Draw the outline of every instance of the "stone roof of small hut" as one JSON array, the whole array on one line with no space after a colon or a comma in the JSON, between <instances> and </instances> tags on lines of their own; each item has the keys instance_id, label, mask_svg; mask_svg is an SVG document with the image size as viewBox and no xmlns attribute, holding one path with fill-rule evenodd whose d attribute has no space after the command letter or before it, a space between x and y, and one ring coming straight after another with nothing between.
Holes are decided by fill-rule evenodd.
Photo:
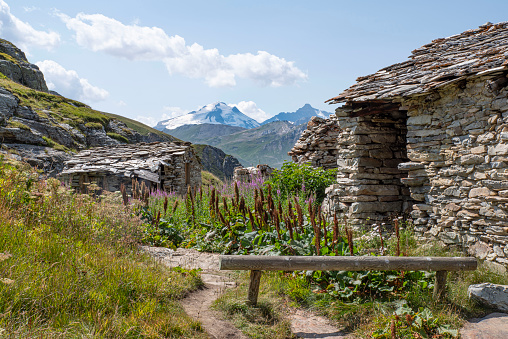
<instances>
[{"instance_id":1,"label":"stone roof of small hut","mask_svg":"<svg viewBox=\"0 0 508 339\"><path fill-rule=\"evenodd\" d=\"M123 144L112 146L99 147L82 151L77 154L70 160L65 163L65 167L61 175L76 173L102 172L129 177L135 176L155 182L160 182L156 173L160 164L165 164L165 161L174 156L184 155L187 150L192 148L190 143L158 142L153 143Z\"/></svg>"},{"instance_id":2,"label":"stone roof of small hut","mask_svg":"<svg viewBox=\"0 0 508 339\"><path fill-rule=\"evenodd\" d=\"M477 28L446 38L437 39L413 51L408 60L382 69L373 74L357 78L358 82L337 96L326 101L332 104L343 102L355 103L370 102L376 102L380 104L399 98L415 95L425 94L432 90L466 78L508 69L508 21L496 24L488 23Z\"/></svg>"}]
</instances>

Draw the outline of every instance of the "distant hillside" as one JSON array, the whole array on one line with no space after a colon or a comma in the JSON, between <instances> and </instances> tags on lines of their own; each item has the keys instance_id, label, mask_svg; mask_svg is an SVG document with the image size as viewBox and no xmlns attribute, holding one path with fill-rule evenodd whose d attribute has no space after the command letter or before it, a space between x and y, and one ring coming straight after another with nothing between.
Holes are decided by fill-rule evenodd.
<instances>
[{"instance_id":1,"label":"distant hillside","mask_svg":"<svg viewBox=\"0 0 508 339\"><path fill-rule=\"evenodd\" d=\"M210 104L203 107L197 111L190 112L181 116L161 121L155 126L155 129L162 130L172 130L184 125L207 124L215 124L235 126L246 128L254 128L261 125L255 120L242 113L237 107L232 107L222 102L218 102L216 103Z\"/></svg>"},{"instance_id":2,"label":"distant hillside","mask_svg":"<svg viewBox=\"0 0 508 339\"><path fill-rule=\"evenodd\" d=\"M221 149L209 145L195 144L191 145L196 151L201 160L204 170L216 175L219 179L223 180L231 180L233 176L234 168L242 164L233 156L225 154Z\"/></svg>"},{"instance_id":3,"label":"distant hillside","mask_svg":"<svg viewBox=\"0 0 508 339\"><path fill-rule=\"evenodd\" d=\"M255 165L261 163L266 163L273 167L280 167L285 160L292 160L287 154L291 149L299 138L301 134L306 127L306 124L296 126L286 121L277 121L252 129L245 129L235 132L229 128L221 130L222 135L214 135L212 130L208 134L210 138L205 138L199 131L214 127L208 125L194 126L193 128L185 126L172 130L172 133L183 140L195 143L205 143L222 149L225 153L230 154L237 158L245 166ZM229 134L226 132L233 132Z\"/></svg>"},{"instance_id":4,"label":"distant hillside","mask_svg":"<svg viewBox=\"0 0 508 339\"><path fill-rule=\"evenodd\" d=\"M220 138L228 135L246 130L245 128L234 126L225 125L209 124L201 124L199 125L185 125L172 130L168 130L164 129L163 132L170 132L175 137L183 140L190 141L197 144L210 144L210 142L220 142Z\"/></svg>"},{"instance_id":5,"label":"distant hillside","mask_svg":"<svg viewBox=\"0 0 508 339\"><path fill-rule=\"evenodd\" d=\"M331 113L314 108L309 104L305 104L304 106L300 108L295 112L282 112L269 119L265 120L262 125L272 122L277 121L288 121L298 125L306 123L310 120L311 117L316 116L323 118L327 118Z\"/></svg>"}]
</instances>

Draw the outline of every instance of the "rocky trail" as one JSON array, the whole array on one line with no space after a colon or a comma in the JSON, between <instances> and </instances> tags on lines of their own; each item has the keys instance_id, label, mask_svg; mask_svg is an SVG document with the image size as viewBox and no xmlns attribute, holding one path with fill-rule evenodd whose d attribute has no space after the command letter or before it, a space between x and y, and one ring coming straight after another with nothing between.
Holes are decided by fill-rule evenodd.
<instances>
[{"instance_id":1,"label":"rocky trail","mask_svg":"<svg viewBox=\"0 0 508 339\"><path fill-rule=\"evenodd\" d=\"M180 267L188 269L202 269L201 277L204 283L204 287L184 298L181 302L187 314L201 322L204 328L212 339L228 339L233 338L248 339L240 331L227 321L223 320L219 313L209 308L213 303L227 288L236 287L236 282L227 272L219 271L219 254L205 253L190 249L179 248L175 251L165 248L142 246L142 249L169 267ZM354 338L330 324L326 318L313 314L305 310L292 308L287 310L286 316L290 320L292 333L298 338L344 339L345 338ZM482 319L470 319L460 331L461 339L508 339L508 314L502 313L492 313Z\"/></svg>"}]
</instances>

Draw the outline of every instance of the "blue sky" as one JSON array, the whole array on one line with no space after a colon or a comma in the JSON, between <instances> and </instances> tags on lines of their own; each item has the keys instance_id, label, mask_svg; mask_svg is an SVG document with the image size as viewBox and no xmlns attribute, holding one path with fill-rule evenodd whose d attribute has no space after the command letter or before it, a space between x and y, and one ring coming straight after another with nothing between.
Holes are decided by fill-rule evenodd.
<instances>
[{"instance_id":1,"label":"blue sky","mask_svg":"<svg viewBox=\"0 0 508 339\"><path fill-rule=\"evenodd\" d=\"M317 108L332 112L335 107L323 103L354 83L357 77L368 74L394 63L404 61L414 49L435 39L460 33L489 21L494 22L508 21L508 1L321 1L234 1L90 0L84 1L42 0L0 0L0 37L9 40L25 51L30 62L37 63L44 72L47 82L63 95L80 100L97 109L122 115L152 124L163 119L190 111L216 101L237 105L245 113L260 121L283 111L293 111L307 103Z\"/></svg>"}]
</instances>

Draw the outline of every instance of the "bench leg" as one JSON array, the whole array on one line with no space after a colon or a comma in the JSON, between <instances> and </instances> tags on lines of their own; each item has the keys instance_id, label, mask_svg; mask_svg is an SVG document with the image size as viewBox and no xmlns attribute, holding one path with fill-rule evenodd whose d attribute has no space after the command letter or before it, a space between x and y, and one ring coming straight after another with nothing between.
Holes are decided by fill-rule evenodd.
<instances>
[{"instance_id":1,"label":"bench leg","mask_svg":"<svg viewBox=\"0 0 508 339\"><path fill-rule=\"evenodd\" d=\"M433 297L435 301L436 301L443 298L445 294L446 290L447 271L436 271L436 274L434 288Z\"/></svg>"},{"instance_id":2,"label":"bench leg","mask_svg":"<svg viewBox=\"0 0 508 339\"><path fill-rule=\"evenodd\" d=\"M250 283L248 293L248 304L255 306L257 303L258 296L260 283L261 274L262 272L258 270L251 270L250 275Z\"/></svg>"}]
</instances>

